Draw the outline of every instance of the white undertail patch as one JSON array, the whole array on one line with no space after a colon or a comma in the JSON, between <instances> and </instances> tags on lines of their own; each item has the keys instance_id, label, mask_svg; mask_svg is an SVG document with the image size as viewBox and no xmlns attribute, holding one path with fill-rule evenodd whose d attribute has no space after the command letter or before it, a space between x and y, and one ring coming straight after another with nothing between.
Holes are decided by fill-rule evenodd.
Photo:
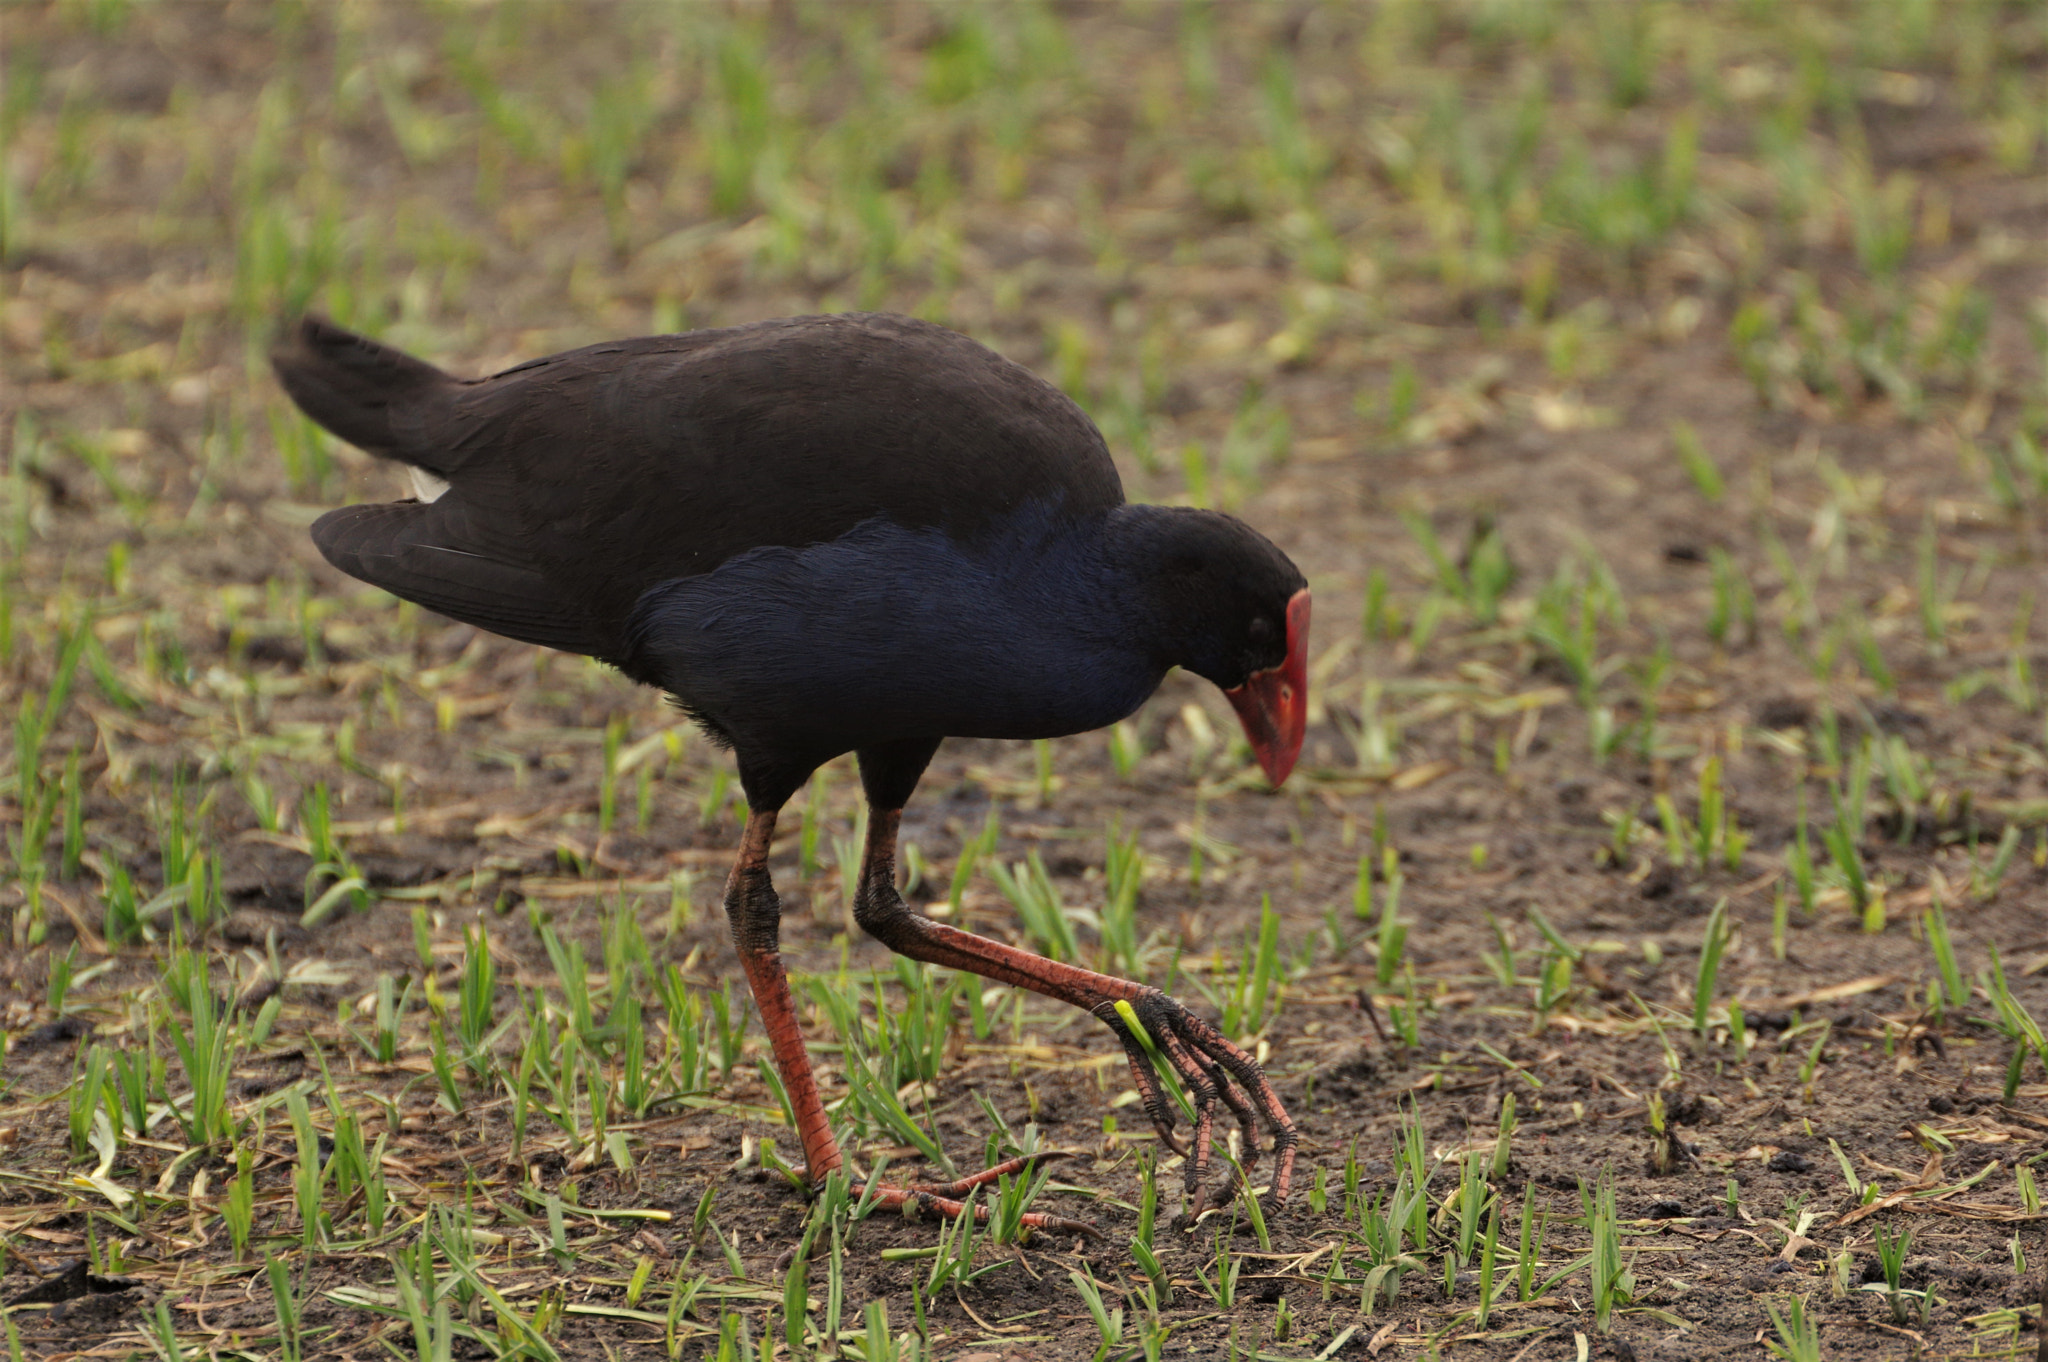
<instances>
[{"instance_id":1,"label":"white undertail patch","mask_svg":"<svg viewBox=\"0 0 2048 1362\"><path fill-rule=\"evenodd\" d=\"M415 498L422 503L430 503L435 501L450 489L450 483L422 469L408 466L406 470Z\"/></svg>"}]
</instances>

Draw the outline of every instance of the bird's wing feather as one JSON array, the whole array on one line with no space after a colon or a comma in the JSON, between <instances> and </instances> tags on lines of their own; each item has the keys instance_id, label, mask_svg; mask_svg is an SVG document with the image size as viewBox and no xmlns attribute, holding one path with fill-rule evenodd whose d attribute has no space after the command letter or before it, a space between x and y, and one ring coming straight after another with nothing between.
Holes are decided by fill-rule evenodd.
<instances>
[{"instance_id":1,"label":"bird's wing feather","mask_svg":"<svg viewBox=\"0 0 2048 1362\"><path fill-rule=\"evenodd\" d=\"M616 640L598 629L583 603L560 590L543 573L495 553L472 532L458 495L430 502L377 503L347 507L324 515L312 526L312 537L325 557L344 572L452 618L518 640L602 657L616 650Z\"/></svg>"},{"instance_id":2,"label":"bird's wing feather","mask_svg":"<svg viewBox=\"0 0 2048 1362\"><path fill-rule=\"evenodd\" d=\"M336 566L436 609L515 636L617 659L634 605L651 586L702 573L756 547L825 544L876 516L910 529L936 528L970 550L998 541L1037 506L1074 518L1105 512L1124 500L1114 464L1094 424L1057 389L959 334L907 318L859 314L787 319L713 331L611 342L532 361L483 380L466 381L312 318L275 358L291 395L329 430L453 486L430 505L350 512L317 539ZM487 564L456 574L429 546L479 553Z\"/></svg>"},{"instance_id":3,"label":"bird's wing feather","mask_svg":"<svg viewBox=\"0 0 2048 1362\"><path fill-rule=\"evenodd\" d=\"M899 318L857 315L798 319L590 347L451 390L447 411L421 428L446 447L432 459L453 469L450 479L494 536L516 528L525 551L554 565L620 628L642 592L661 582L712 570L735 554L766 545L800 546L830 541L877 514L908 528L938 527L967 547L998 538L1035 505L1059 506L1070 517L1105 511L1123 500L1115 466L1093 423L1057 389L956 333Z\"/></svg>"}]
</instances>

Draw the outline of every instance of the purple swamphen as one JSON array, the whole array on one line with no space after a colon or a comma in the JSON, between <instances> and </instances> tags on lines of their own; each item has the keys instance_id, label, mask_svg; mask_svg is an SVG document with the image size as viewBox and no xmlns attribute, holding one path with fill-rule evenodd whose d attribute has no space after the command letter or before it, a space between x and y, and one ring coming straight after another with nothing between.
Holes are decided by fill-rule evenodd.
<instances>
[{"instance_id":1,"label":"purple swamphen","mask_svg":"<svg viewBox=\"0 0 2048 1362\"><path fill-rule=\"evenodd\" d=\"M871 813L856 897L856 920L895 953L1034 991L1091 1011L1119 1037L1146 1110L1165 1143L1187 1156L1187 1191L1201 1207L1218 1101L1239 1120L1251 1161L1262 1125L1272 1133L1274 1199L1286 1199L1298 1139L1294 1125L1260 1066L1214 1027L1156 989L1060 963L919 916L894 887L899 815L944 736L1038 739L1100 728L1132 714L1175 665L1212 681L1228 696L1270 781L1284 782L1303 743L1310 597L1302 574L1272 543L1233 517L1205 510L1128 504L1103 437L1058 389L956 332L900 316L813 316L598 344L467 381L313 316L294 323L272 356L280 382L306 414L337 437L410 470L417 498L332 510L311 528L318 549L341 571L453 618L510 638L593 656L668 694L734 755L750 811L724 902L815 1182L843 1163L806 1056L779 951L779 903L766 868L778 812L821 763L854 751ZM880 1200L956 1215L968 1190L1030 1161L1015 1160L952 1184L879 1189ZM1191 1094L1195 1128L1184 1142L1147 1050L1156 1048ZM1044 1228L1087 1230L1075 1221L1033 1213Z\"/></svg>"}]
</instances>

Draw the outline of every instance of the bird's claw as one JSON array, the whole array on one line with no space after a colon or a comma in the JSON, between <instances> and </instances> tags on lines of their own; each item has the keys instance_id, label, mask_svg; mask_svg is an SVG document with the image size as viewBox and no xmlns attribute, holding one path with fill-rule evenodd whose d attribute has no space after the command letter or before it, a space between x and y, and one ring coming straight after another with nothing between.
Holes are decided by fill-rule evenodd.
<instances>
[{"instance_id":1,"label":"bird's claw","mask_svg":"<svg viewBox=\"0 0 2048 1362\"><path fill-rule=\"evenodd\" d=\"M1190 1198L1189 1217L1199 1215L1207 1200L1213 1124L1219 1100L1236 1117L1242 1137L1243 1157L1235 1175L1233 1191L1242 1186L1261 1155L1259 1139L1261 1123L1271 1130L1275 1169L1271 1195L1275 1205L1286 1202L1298 1140L1296 1128L1257 1062L1208 1023L1162 992L1148 988L1132 998L1093 1009L1111 1027L1124 1047L1141 1101L1163 1145L1186 1158L1185 1194ZM1182 1140L1169 1099L1153 1062L1155 1058L1190 1092L1194 1118L1193 1140Z\"/></svg>"},{"instance_id":2,"label":"bird's claw","mask_svg":"<svg viewBox=\"0 0 2048 1362\"><path fill-rule=\"evenodd\" d=\"M873 1206L900 1209L908 1219L926 1213L943 1219L956 1219L967 1212L965 1198L978 1188L995 1184L1000 1178L1028 1173L1045 1163L1071 1156L1068 1151L1050 1150L1015 1157L949 1183L915 1183L902 1186L883 1185L868 1177L857 1198ZM1093 1224L1047 1212L1025 1211L1020 1218L1021 1225L1048 1232L1098 1237L1100 1232ZM976 1224L989 1222L991 1208L984 1202L973 1207Z\"/></svg>"}]
</instances>

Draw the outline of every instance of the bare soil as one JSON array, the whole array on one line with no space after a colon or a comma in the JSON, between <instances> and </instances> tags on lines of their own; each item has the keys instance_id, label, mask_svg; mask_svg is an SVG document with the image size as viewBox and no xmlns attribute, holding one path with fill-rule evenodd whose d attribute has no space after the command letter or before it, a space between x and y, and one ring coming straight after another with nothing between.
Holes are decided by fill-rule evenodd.
<instances>
[{"instance_id":1,"label":"bare soil","mask_svg":"<svg viewBox=\"0 0 2048 1362\"><path fill-rule=\"evenodd\" d=\"M108 947L103 902L118 863L146 899L162 886L160 811L181 771L196 801L227 911L205 936L217 983L275 993L274 1034L244 1055L232 1101L243 1112L321 1070L387 1133L405 1230L387 1243L305 1254L289 1193L296 1157L281 1107L247 1143L258 1151L258 1239L303 1273L307 1356L368 1358L410 1329L326 1294L390 1287L388 1252L437 1203L475 1206L493 1283L519 1307L621 1306L634 1268L653 1260L650 1311L680 1269L730 1292L684 1327L681 1356L714 1356L722 1309L759 1333L807 1200L760 1168L760 1145L793 1143L750 1059L701 1102L630 1125L632 1168L532 1135L513 1159L508 1102L441 1101L420 1011L379 1066L343 1027L364 1029L379 974L420 976L413 913L421 908L451 997L466 925L487 926L508 1013L521 990L560 992L534 922L603 959L602 922L624 897L658 954L705 991L739 985L717 903L737 816L703 807L725 759L676 714L599 667L412 612L339 577L302 527L318 506L397 494L396 479L348 450L319 485L291 484L250 316L250 143L282 117L274 192L338 217L343 279L387 335L466 373L652 324L709 325L836 306L936 311L1065 382L1077 362L1101 412L1141 348L1164 378L1147 405L1151 462L1112 428L1134 498L1194 496L1177 451L1226 446L1247 410L1281 412L1289 457L1237 479L1219 464L1209 491L1283 544L1316 589L1317 697L1303 768L1284 792L1254 780L1219 735L1229 712L1202 683L1175 676L1133 721L1145 753L1127 777L1099 733L1053 743L1049 790L1027 746L953 741L905 818L929 867L912 899L942 901L960 847L993 811L1006 863L1037 852L1070 906L1097 906L1107 830L1133 831L1152 860L1140 922L1159 934L1155 979L1212 1015L1270 898L1289 969L1274 1017L1255 1039L1304 1135L1292 1201L1261 1249L1240 1207L1158 1231L1173 1284L1166 1355L1653 1359L1759 1356L1766 1307L1804 1297L1832 1358L2009 1356L2034 1348L2047 1237L2013 1170L2048 1154L2048 1073L2026 1058L2005 1101L2012 1044L1981 984L1965 1006L1934 1007L1925 912L1942 904L1967 979L1998 952L2015 999L2048 1019L2048 759L2030 691L1966 682L2048 663L2031 604L2040 587L2041 503L2004 504L1985 452L2043 427L2041 138L2018 165L1999 159L1986 102L1936 45L1920 63L1849 57L1857 8L1792 6L1868 81L1814 134L1917 178L1905 289L1966 283L1989 300L1982 363L1913 403L1874 380L1836 390L1745 374L1730 327L1746 305L1789 319L1804 286L1841 317L1873 295L1846 208L1824 230L1770 215L1752 104L1704 97L1689 62L1792 79L1771 28L1736 11L1679 16L1645 102L1589 114L1594 74L1571 36L1532 52L1492 45L1476 5L1407 36L1475 106L1529 62L1602 155L1656 146L1679 116L1699 117L1702 205L1686 225L1638 252L1532 231L1498 280L1444 278L1424 207L1367 137L1427 116L1421 86L1350 89L1346 78L1391 20L1315 7L1224 7L1211 104L1149 109L1189 80L1174 10L1070 5L1051 12L1070 50L1068 103L1012 96L1030 130L1007 192L982 130L907 139L900 194L951 147L956 262L907 253L875 272L764 262L772 220L716 211L664 158L695 135L687 99L703 40L619 7L543 12L502 51L492 11L259 6L9 7L19 208L6 246L11 648L0 701L41 703L61 629L92 602L111 679L83 666L45 762L78 752L87 850L77 875L0 888L17 932L1 961L0 1295L15 1302L73 1258L94 1257L85 1295L12 1317L28 1355L143 1354L161 1300L187 1354L276 1355L261 1259L236 1264L222 1220L224 1151L188 1158L174 1121L122 1148L108 1176L138 1198L124 1209L74 1179L65 1093L92 1042L145 1044L167 943ZM932 1356L978 1360L1096 1356L1098 1334L1068 1278L1141 1279L1127 1255L1142 1151L1116 1046L1089 1018L1005 1001L986 1044L964 1018L929 1101L933 1129L964 1169L990 1124L975 1097L1072 1153L1040 1205L1097 1224L1086 1245L1040 1237L1014 1263L928 1303ZM1419 1116L1432 1156L1491 1140L1512 1093L1520 1123L1499 1180L1505 1250L1527 1187L1551 1210L1541 1279L1585 1250L1579 1188L1610 1172L1635 1298L1602 1336L1583 1272L1477 1325L1475 1268L1445 1288L1439 1243L1393 1305L1362 1313L1341 1174L1352 1150L1368 1195L1389 1189L1401 1123ZM472 43L511 90L563 113L564 146L597 118L587 96L644 55L659 88L641 152L625 174L622 241L558 162L468 149L483 134L449 52ZM1326 209L1347 263L1319 282L1289 253L1285 205L1236 201L1198 172L1259 143L1263 53L1285 50L1333 167ZM1781 956L1772 929L1801 821L1832 823L1824 732L1898 742L1929 774L1917 800L1880 771L1858 843L1881 913L1859 914L1838 886L1790 910ZM820 869L807 879L793 810L774 868L787 903L783 943L794 971L889 968L841 908L833 838L852 839L856 783L844 764L817 791ZM1596 706L1555 654L1531 640L1536 595L1561 567L1604 561L1627 604L1603 621ZM877 1215L847 1250L847 1319L882 1299L908 1329L935 1227ZM811 72L818 118L845 78L829 67L841 11L744 14L786 92ZM315 782L370 902L300 926L312 863L295 810ZM914 111L941 122L951 107L917 82L948 37L943 9L863 9ZM1454 567L1496 532L1517 577L1496 623L1446 595L1402 516L1421 517ZM679 735L639 823L633 785L600 836L603 731ZM1658 812L1697 819L1702 769L1717 757L1733 825L1748 839L1733 867L1672 855ZM1413 980L1382 983L1370 924L1353 911L1361 861L1389 850ZM566 1312L551 1345L564 1357L644 1358L667 1352L645 1320ZM1874 1231L1913 1232L1906 1284L1933 1292L1926 1319L1895 1324L1875 1281ZM1989 5L2000 72L2042 81L2048 53L2038 17ZM1734 934L1717 979L1717 1026L1693 1036L1695 973L1710 912L1725 901ZM1716 553L1740 564L1757 617L1710 637ZM1539 917L1579 953L1568 993L1541 1015ZM979 876L954 921L1021 940L1015 913ZM456 150L431 155L398 134L394 102L440 112ZM575 1261L556 1262L523 1186L567 1202ZM47 979L66 950L105 966L60 1018ZM1204 1294L1221 1229L1246 1257L1234 1308ZM1726 484L1718 502L1672 454L1685 423ZM714 1188L714 1223L734 1243L743 1278L691 1217ZM1648 727L1597 757L1592 714ZM1556 319L1579 317L1587 357L1565 374ZM1649 1104L1671 1124L1670 1168L1658 1170ZM829 1100L845 1090L831 1049L817 1053ZM267 833L250 778L287 811ZM1741 1056L1724 1023L1738 999L1750 1030ZM2019 830L2002 877L1987 870L2007 828ZM1369 591L1386 590L1383 621L1361 631ZM1940 639L1923 628L1931 561Z\"/></svg>"}]
</instances>

